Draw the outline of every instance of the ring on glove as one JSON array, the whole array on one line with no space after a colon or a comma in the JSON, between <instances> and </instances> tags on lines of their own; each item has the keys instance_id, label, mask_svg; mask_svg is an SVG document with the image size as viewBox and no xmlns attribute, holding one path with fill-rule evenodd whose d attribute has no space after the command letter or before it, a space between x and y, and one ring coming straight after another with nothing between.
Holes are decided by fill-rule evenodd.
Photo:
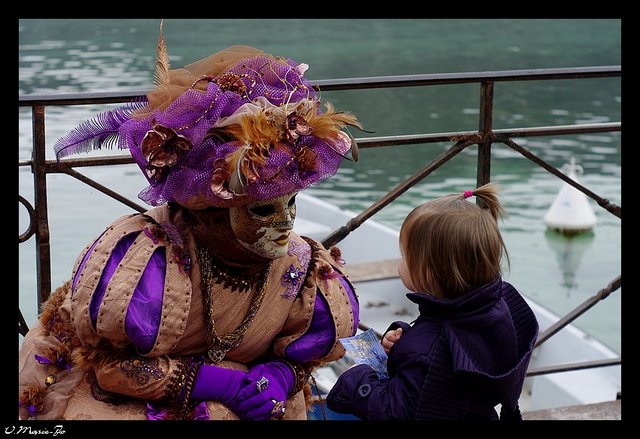
<instances>
[{"instance_id":1,"label":"ring on glove","mask_svg":"<svg viewBox=\"0 0 640 439\"><path fill-rule=\"evenodd\" d=\"M256 386L258 393L260 393L268 388L269 381L266 377L262 376L259 380L256 381Z\"/></svg>"},{"instance_id":2,"label":"ring on glove","mask_svg":"<svg viewBox=\"0 0 640 439\"><path fill-rule=\"evenodd\" d=\"M278 401L272 398L271 401L273 402L274 406L272 410L271 411L272 417L277 418L275 419L280 419L284 416L285 412L285 408L284 403L283 401Z\"/></svg>"}]
</instances>

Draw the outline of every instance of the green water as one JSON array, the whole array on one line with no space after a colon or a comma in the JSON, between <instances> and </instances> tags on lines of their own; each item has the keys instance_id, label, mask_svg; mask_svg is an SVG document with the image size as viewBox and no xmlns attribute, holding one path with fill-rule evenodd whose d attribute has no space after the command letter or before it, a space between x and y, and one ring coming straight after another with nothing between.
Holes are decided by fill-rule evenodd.
<instances>
[{"instance_id":1,"label":"green water","mask_svg":"<svg viewBox=\"0 0 640 439\"><path fill-rule=\"evenodd\" d=\"M306 75L309 79L496 70L613 65L621 64L621 20L605 19L437 20L357 19L274 20L242 19L203 20L167 19L164 28L172 67L179 67L235 44L249 45L311 65ZM494 145L491 165L492 179L503 187L503 202L510 215L501 226L511 259L511 270L504 276L527 295L561 315L569 311L608 284L621 270L621 221L591 202L598 220L592 234L570 240L547 233L542 219L561 186L562 182L503 145ZM103 19L99 20L20 20L19 25L19 94L145 90L151 88L159 20ZM339 109L352 110L373 134L356 133L357 137L475 130L478 126L479 87L474 84L321 93L323 100L332 101ZM621 78L571 80L498 83L495 87L494 128L508 128L620 121L621 115ZM78 253L116 217L129 213L129 209L66 175L49 175L48 184L53 287L67 280ZM438 144L362 150L359 163L345 163L335 177L308 192L353 211L361 211L448 148L450 144ZM558 168L574 156L585 171L580 180L597 194L621 206L621 135L615 133L519 139L515 140ZM475 185L476 147L471 147L380 212L374 219L398 228L406 214L418 203L451 192L461 192ZM576 321L577 325L621 353L621 289ZM47 108L47 157L53 158L52 146L56 139L84 120L112 106L92 106ZM30 325L36 319L34 238L19 246L19 283L21 308ZM127 165L106 169L80 169L83 173L135 200L146 183L136 166ZM19 158L28 159L31 153L30 111L22 108L19 112ZM33 179L27 167L19 170L19 194L33 201ZM19 233L25 231L28 221L25 209L19 206Z\"/></svg>"}]
</instances>

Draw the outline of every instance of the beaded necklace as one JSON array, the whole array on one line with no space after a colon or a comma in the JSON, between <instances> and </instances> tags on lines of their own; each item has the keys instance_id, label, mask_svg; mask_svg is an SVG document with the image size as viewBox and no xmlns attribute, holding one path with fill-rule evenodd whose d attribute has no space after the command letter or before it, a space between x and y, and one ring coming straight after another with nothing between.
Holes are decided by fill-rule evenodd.
<instances>
[{"instance_id":1,"label":"beaded necklace","mask_svg":"<svg viewBox=\"0 0 640 439\"><path fill-rule=\"evenodd\" d=\"M196 245L196 252L200 264L201 276L201 286L203 301L203 305L207 327L207 331L208 359L214 363L220 362L225 356L228 351L238 346L241 342L262 303L267 287L272 265L272 260L263 272L261 277L255 277L261 279L260 288L254 296L248 311L244 318L238 327L221 338L216 332L212 306L213 304L211 288L213 279L222 279L227 280L231 277L225 272L226 277L221 276L220 268L212 263L212 254L205 248ZM215 266L218 272L213 272ZM225 282L224 287L228 286ZM250 285L254 283L247 283Z\"/></svg>"}]
</instances>

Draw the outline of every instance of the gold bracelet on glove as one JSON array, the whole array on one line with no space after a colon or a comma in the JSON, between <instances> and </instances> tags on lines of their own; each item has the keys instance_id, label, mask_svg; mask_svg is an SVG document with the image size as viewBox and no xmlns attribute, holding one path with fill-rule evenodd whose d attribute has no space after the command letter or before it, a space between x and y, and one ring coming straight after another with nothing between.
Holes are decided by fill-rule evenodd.
<instances>
[{"instance_id":1,"label":"gold bracelet on glove","mask_svg":"<svg viewBox=\"0 0 640 439\"><path fill-rule=\"evenodd\" d=\"M295 382L294 387L287 397L290 398L302 390L307 383L311 374L311 370L301 364L292 362L282 359L292 370L294 373L295 378Z\"/></svg>"},{"instance_id":2,"label":"gold bracelet on glove","mask_svg":"<svg viewBox=\"0 0 640 439\"><path fill-rule=\"evenodd\" d=\"M185 419L189 413L192 393L196 377L202 363L202 359L198 358L186 358L178 361L177 367L173 372L165 392L165 397L170 401L176 403L180 406L180 418Z\"/></svg>"}]
</instances>

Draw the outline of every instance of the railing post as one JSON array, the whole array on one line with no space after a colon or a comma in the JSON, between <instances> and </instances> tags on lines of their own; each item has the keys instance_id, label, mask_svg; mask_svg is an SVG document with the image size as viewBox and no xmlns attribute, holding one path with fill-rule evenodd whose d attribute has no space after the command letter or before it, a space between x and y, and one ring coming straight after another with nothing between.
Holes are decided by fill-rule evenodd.
<instances>
[{"instance_id":1,"label":"railing post","mask_svg":"<svg viewBox=\"0 0 640 439\"><path fill-rule=\"evenodd\" d=\"M38 313L43 302L47 300L51 291L50 236L48 222L47 190L46 177L45 132L45 106L36 104L33 108L33 138L32 171L34 178L35 211L37 216L36 239L36 259L38 306Z\"/></svg>"},{"instance_id":2,"label":"railing post","mask_svg":"<svg viewBox=\"0 0 640 439\"><path fill-rule=\"evenodd\" d=\"M493 99L494 81L481 81L479 125L479 130L482 141L478 145L477 180L477 187L490 182L491 153L492 135Z\"/></svg>"}]
</instances>

